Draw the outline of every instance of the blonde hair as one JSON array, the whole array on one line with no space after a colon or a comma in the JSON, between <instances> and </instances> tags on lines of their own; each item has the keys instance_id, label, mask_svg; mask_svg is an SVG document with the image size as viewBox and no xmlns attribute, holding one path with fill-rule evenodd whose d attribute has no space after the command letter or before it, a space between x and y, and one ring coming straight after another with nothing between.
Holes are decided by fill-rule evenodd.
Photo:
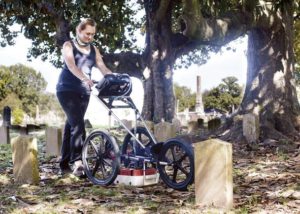
<instances>
[{"instance_id":1,"label":"blonde hair","mask_svg":"<svg viewBox=\"0 0 300 214\"><path fill-rule=\"evenodd\" d=\"M88 18L84 19L82 19L80 23L77 25L76 29L81 31L85 29L87 25L94 27L96 27L96 23L94 19Z\"/></svg>"}]
</instances>

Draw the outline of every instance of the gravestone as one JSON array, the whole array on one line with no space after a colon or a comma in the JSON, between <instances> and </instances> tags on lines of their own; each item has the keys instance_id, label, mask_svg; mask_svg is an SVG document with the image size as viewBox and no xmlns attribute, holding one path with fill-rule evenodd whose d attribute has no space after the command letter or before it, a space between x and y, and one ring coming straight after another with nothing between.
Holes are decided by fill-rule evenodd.
<instances>
[{"instance_id":1,"label":"gravestone","mask_svg":"<svg viewBox=\"0 0 300 214\"><path fill-rule=\"evenodd\" d=\"M132 129L133 127L133 121L124 119L120 121L129 129Z\"/></svg>"},{"instance_id":2,"label":"gravestone","mask_svg":"<svg viewBox=\"0 0 300 214\"><path fill-rule=\"evenodd\" d=\"M188 124L188 133L191 134L196 134L200 127L199 126L198 122L196 121L189 121Z\"/></svg>"},{"instance_id":3,"label":"gravestone","mask_svg":"<svg viewBox=\"0 0 300 214\"><path fill-rule=\"evenodd\" d=\"M198 118L197 121L199 127L202 128L204 127L204 119L202 118Z\"/></svg>"},{"instance_id":4,"label":"gravestone","mask_svg":"<svg viewBox=\"0 0 300 214\"><path fill-rule=\"evenodd\" d=\"M61 147L62 143L62 129L55 127L47 127L46 132L46 154L48 155L52 155L59 156L60 154Z\"/></svg>"},{"instance_id":5,"label":"gravestone","mask_svg":"<svg viewBox=\"0 0 300 214\"><path fill-rule=\"evenodd\" d=\"M13 170L14 178L16 183L25 184L38 184L39 182L39 177L38 160L37 153L38 155L37 143L37 139L30 136L21 135L21 136L16 137L11 140L12 152L13 166Z\"/></svg>"},{"instance_id":6,"label":"gravestone","mask_svg":"<svg viewBox=\"0 0 300 214\"><path fill-rule=\"evenodd\" d=\"M10 144L10 141L9 128L5 126L0 126L0 144Z\"/></svg>"},{"instance_id":7,"label":"gravestone","mask_svg":"<svg viewBox=\"0 0 300 214\"><path fill-rule=\"evenodd\" d=\"M154 132L155 138L156 138L158 142L162 142L167 140L176 136L176 129L175 125L172 124L168 122L164 122L164 121L154 125Z\"/></svg>"},{"instance_id":8,"label":"gravestone","mask_svg":"<svg viewBox=\"0 0 300 214\"><path fill-rule=\"evenodd\" d=\"M175 127L176 132L180 132L181 130L181 123L179 119L177 118L173 118L172 121L172 123Z\"/></svg>"},{"instance_id":9,"label":"gravestone","mask_svg":"<svg viewBox=\"0 0 300 214\"><path fill-rule=\"evenodd\" d=\"M145 121L145 123L148 128L151 132L154 132L154 123L151 121ZM141 126L144 127L144 125L142 121L137 121L137 126Z\"/></svg>"},{"instance_id":10,"label":"gravestone","mask_svg":"<svg viewBox=\"0 0 300 214\"><path fill-rule=\"evenodd\" d=\"M243 115L243 135L246 139L248 143L254 143L258 141L259 135L259 120L258 115L250 113L248 114Z\"/></svg>"},{"instance_id":11,"label":"gravestone","mask_svg":"<svg viewBox=\"0 0 300 214\"><path fill-rule=\"evenodd\" d=\"M218 207L227 210L231 209L233 206L233 188L232 165L233 165L232 158L232 144L216 139L211 139L205 141L194 144L195 164L195 186L196 204Z\"/></svg>"},{"instance_id":12,"label":"gravestone","mask_svg":"<svg viewBox=\"0 0 300 214\"><path fill-rule=\"evenodd\" d=\"M9 106L5 106L3 110L3 126L7 127L11 126L11 108Z\"/></svg>"},{"instance_id":13,"label":"gravestone","mask_svg":"<svg viewBox=\"0 0 300 214\"><path fill-rule=\"evenodd\" d=\"M208 129L210 130L214 130L220 127L221 123L221 119L219 118L215 118L208 121Z\"/></svg>"}]
</instances>

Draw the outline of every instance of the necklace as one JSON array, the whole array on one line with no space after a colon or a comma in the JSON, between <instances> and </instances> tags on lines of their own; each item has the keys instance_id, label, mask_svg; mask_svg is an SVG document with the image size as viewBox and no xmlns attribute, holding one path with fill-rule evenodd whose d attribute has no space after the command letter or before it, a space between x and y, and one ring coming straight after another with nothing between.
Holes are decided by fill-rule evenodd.
<instances>
[{"instance_id":1,"label":"necklace","mask_svg":"<svg viewBox=\"0 0 300 214\"><path fill-rule=\"evenodd\" d=\"M86 47L90 45L90 43L87 43L83 42L76 36L75 40L77 44L81 47Z\"/></svg>"}]
</instances>

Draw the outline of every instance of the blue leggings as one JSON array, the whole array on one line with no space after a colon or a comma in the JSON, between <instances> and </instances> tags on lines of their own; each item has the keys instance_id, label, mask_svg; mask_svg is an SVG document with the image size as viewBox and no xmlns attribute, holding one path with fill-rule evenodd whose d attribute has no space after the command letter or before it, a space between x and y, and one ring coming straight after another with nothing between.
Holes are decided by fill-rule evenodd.
<instances>
[{"instance_id":1,"label":"blue leggings","mask_svg":"<svg viewBox=\"0 0 300 214\"><path fill-rule=\"evenodd\" d=\"M77 160L81 160L82 147L84 142L86 133L85 134L84 116L88 106L90 95L82 94L77 92L67 91L57 92L57 97L67 117L64 130L62 146L61 151L62 159L61 157L60 168L68 168L70 163L72 163Z\"/></svg>"}]
</instances>

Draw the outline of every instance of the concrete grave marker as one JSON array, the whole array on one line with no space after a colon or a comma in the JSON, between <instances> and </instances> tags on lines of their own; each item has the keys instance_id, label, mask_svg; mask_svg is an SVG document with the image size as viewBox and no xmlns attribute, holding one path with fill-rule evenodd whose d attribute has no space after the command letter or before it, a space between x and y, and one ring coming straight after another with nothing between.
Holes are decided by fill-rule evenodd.
<instances>
[{"instance_id":1,"label":"concrete grave marker","mask_svg":"<svg viewBox=\"0 0 300 214\"><path fill-rule=\"evenodd\" d=\"M131 120L124 119L120 121L129 129L132 129L134 126L133 121Z\"/></svg>"},{"instance_id":2,"label":"concrete grave marker","mask_svg":"<svg viewBox=\"0 0 300 214\"><path fill-rule=\"evenodd\" d=\"M257 142L257 141L259 137L259 119L258 115L249 113L251 114L247 114L243 115L243 135L246 139L248 143L253 143Z\"/></svg>"},{"instance_id":3,"label":"concrete grave marker","mask_svg":"<svg viewBox=\"0 0 300 214\"><path fill-rule=\"evenodd\" d=\"M173 118L172 121L172 123L175 127L176 132L180 132L181 128L181 123L179 119L177 118Z\"/></svg>"},{"instance_id":4,"label":"concrete grave marker","mask_svg":"<svg viewBox=\"0 0 300 214\"><path fill-rule=\"evenodd\" d=\"M152 132L154 131L154 123L151 121L145 121L145 123L149 130ZM137 126L141 126L144 127L144 125L142 121L137 121Z\"/></svg>"},{"instance_id":5,"label":"concrete grave marker","mask_svg":"<svg viewBox=\"0 0 300 214\"><path fill-rule=\"evenodd\" d=\"M0 126L0 144L9 144L10 142L9 128L5 126Z\"/></svg>"},{"instance_id":6,"label":"concrete grave marker","mask_svg":"<svg viewBox=\"0 0 300 214\"><path fill-rule=\"evenodd\" d=\"M32 184L38 184L39 182L39 177L38 160L37 153L38 155L37 143L37 139L29 136L21 135L11 140L12 151L13 165L13 172L15 180L16 183L25 184L23 183Z\"/></svg>"},{"instance_id":7,"label":"concrete grave marker","mask_svg":"<svg viewBox=\"0 0 300 214\"><path fill-rule=\"evenodd\" d=\"M210 130L214 130L220 127L221 123L221 119L219 118L215 118L208 121L208 129Z\"/></svg>"},{"instance_id":8,"label":"concrete grave marker","mask_svg":"<svg viewBox=\"0 0 300 214\"><path fill-rule=\"evenodd\" d=\"M196 134L200 127L197 121L189 121L188 124L188 133L191 134Z\"/></svg>"},{"instance_id":9,"label":"concrete grave marker","mask_svg":"<svg viewBox=\"0 0 300 214\"><path fill-rule=\"evenodd\" d=\"M54 155L59 156L60 154L61 147L62 143L62 131L60 128L52 127L47 127L46 132L46 154L49 155Z\"/></svg>"},{"instance_id":10,"label":"concrete grave marker","mask_svg":"<svg viewBox=\"0 0 300 214\"><path fill-rule=\"evenodd\" d=\"M205 141L194 144L195 164L195 184L196 204L212 206L229 210L233 207L233 195L232 158L232 144L216 139L211 139Z\"/></svg>"},{"instance_id":11,"label":"concrete grave marker","mask_svg":"<svg viewBox=\"0 0 300 214\"><path fill-rule=\"evenodd\" d=\"M154 125L154 134L158 142L166 141L167 140L176 136L176 129L175 125L168 122L164 122L164 121Z\"/></svg>"}]
</instances>

